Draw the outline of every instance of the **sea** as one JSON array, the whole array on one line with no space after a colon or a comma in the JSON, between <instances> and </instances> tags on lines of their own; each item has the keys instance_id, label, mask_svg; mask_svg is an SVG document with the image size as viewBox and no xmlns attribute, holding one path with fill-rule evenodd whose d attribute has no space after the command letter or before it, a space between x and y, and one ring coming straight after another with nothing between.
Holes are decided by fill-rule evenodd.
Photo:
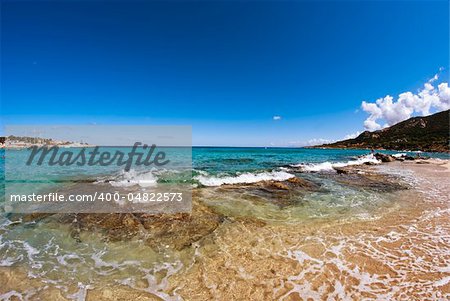
<instances>
[{"instance_id":1,"label":"sea","mask_svg":"<svg viewBox=\"0 0 450 301\"><path fill-rule=\"evenodd\" d=\"M105 167L91 168L76 176L76 181L87 179L94 183L109 183L112 188L136 186L142 189L162 183L188 183L193 191L192 197L194 204L200 203L221 217L220 225L207 235L193 239L191 244L181 248L172 248L171 244L157 246L146 243L151 231L125 239L111 240L100 230L83 231L74 237L72 224L61 222L60 214L35 218L0 211L0 300L87 300L91 294L99 300L136 294L169 300L204 300L223 297L224 287L220 288L220 275L242 280L248 277L272 293L267 299L285 299L289 292L285 283L304 278L291 291L303 296L323 296L318 284L297 270L285 267L280 259L277 271L277 256L303 264L309 261L318 269L322 268L320 262L306 253L295 237L302 235L309 229L320 229L307 235L312 240L321 240L322 225L358 224L383 218L384 212L401 212L403 189L396 190L378 183L369 186L349 184L337 176L335 168L350 166L382 166L369 150L356 150L301 148L213 147L192 147L192 166L181 166L178 170L138 169L125 172ZM348 300L373 296L375 292L385 293L386 300L395 296L395 289L390 296L388 285L393 285L389 280L375 279L376 275L389 275L400 288L397 277L384 269L377 271L355 270L355 265L344 268L336 263L340 271L360 278L354 284L357 288L349 289L338 274L329 274L334 279L331 291ZM5 167L26 155L27 150L0 150L0 203L5 203ZM48 179L47 191L63 190L66 184L74 179L72 170L68 176L62 168ZM277 190L266 183L289 181L294 177L313 184L312 190L294 186ZM389 175L407 188L414 188L417 180L412 173L396 171ZM258 279L251 271L260 260L274 263L266 279ZM204 282L204 294L194 291L203 288L198 282L199 264L206 268L210 264L216 275ZM427 157L443 160L449 159L448 154L383 151L380 152L397 156L404 155ZM239 245L250 252L244 256L230 246ZM336 246L345 247L345 239L328 249L337 253ZM266 248L276 252L273 258L263 252ZM247 261L235 265L232 260L242 260L248 255ZM388 242L395 241L395 237L383 236ZM208 258L217 258L213 264L208 262ZM379 281L372 289L369 284ZM226 254L231 257L221 262ZM187 279L194 281L191 288ZM236 283L236 291L239 296L239 288ZM242 293L249 299L252 295Z\"/></svg>"}]
</instances>

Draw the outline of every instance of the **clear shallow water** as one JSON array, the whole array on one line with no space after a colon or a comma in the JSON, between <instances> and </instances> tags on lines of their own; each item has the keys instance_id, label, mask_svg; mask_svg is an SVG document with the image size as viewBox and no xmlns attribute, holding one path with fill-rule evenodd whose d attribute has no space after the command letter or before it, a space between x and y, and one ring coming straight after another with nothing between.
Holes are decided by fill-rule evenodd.
<instances>
[{"instance_id":1,"label":"clear shallow water","mask_svg":"<svg viewBox=\"0 0 450 301\"><path fill-rule=\"evenodd\" d=\"M252 184L264 181L284 181L297 176L316 182L324 187L325 192L296 197L303 208L296 208L303 213L295 216L327 216L323 207L315 208L320 205L350 208L356 208L354 204L371 205L367 200L377 200L376 195L347 188L320 177L315 176L314 172L334 172L333 167L339 167L367 162L377 163L368 150L317 149L299 148L245 148L223 147L194 147L191 154L188 149L171 148L166 150L172 162L170 166L157 169L153 167L143 167L124 172L122 167L114 166L71 166L62 168L58 166L40 165L24 166L19 162L25 162L30 154L30 150L1 150L0 159L0 176L9 180L15 180L14 184L9 182L9 191L14 193L29 194L38 192L45 193L67 188L76 181L89 181L109 184L112 190L123 187L143 187L167 184L192 184L192 188L201 187L218 187L228 184ZM226 207L234 203L236 199L245 199L229 193L219 206ZM437 158L447 158L448 154L434 153L422 153L419 155ZM269 208L261 209L259 203L258 208L263 212L271 212L270 208L279 211L276 205L269 204ZM254 201L246 204L246 211L250 212L255 210ZM1 178L0 199L4 194L4 184ZM119 148L109 147L105 149L113 153ZM384 151L384 153L394 154L399 152ZM86 192L96 188L86 187ZM127 148L120 148L122 152L127 152ZM414 157L418 153L406 153ZM211 199L218 198L219 194L211 197ZM307 211L308 205L311 210Z\"/></svg>"},{"instance_id":2,"label":"clear shallow water","mask_svg":"<svg viewBox=\"0 0 450 301\"><path fill-rule=\"evenodd\" d=\"M345 165L358 160L369 152L365 150L276 149L252 148L193 148L192 154L193 164L193 187L200 187L198 199L223 215L233 218L256 218L269 223L290 225L310 219L330 219L335 220L352 218L364 220L376 219L383 211L395 208L396 193L375 191L341 185L332 178L319 174L299 171L295 166L306 166L329 172L328 165L337 164ZM99 233L82 233L80 242L73 238L68 224L63 226L52 218L24 223L14 223L3 213L0 218L0 267L11 267L24 270L28 277L42 283L41 288L47 285L59 287L66 298L78 300L88 288L110 286L116 284L124 284L133 288L154 293L165 299L178 299L173 295L168 295L164 290L168 277L181 269L193 264L197 248L196 244L179 252L167 247L152 249L140 240L109 242ZM288 206L277 203L279 197L270 193L266 194L246 188L238 190L222 190L221 185L229 183L243 185L264 180L285 180L295 176L306 179L321 185L321 190L308 193L290 194ZM142 170L136 172L139 177L149 177L149 172L156 182L173 181L184 181L185 177L166 171L148 171ZM93 178L113 177L118 184L127 180L125 175L119 174L112 170L91 170L86 177ZM446 154L423 154L437 158L447 158ZM0 155L0 165L4 165L4 158ZM66 176L62 170L61 177ZM364 156L364 160L372 160ZM52 183L57 186L62 184ZM30 294L35 294L31 289Z\"/></svg>"},{"instance_id":3,"label":"clear shallow water","mask_svg":"<svg viewBox=\"0 0 450 301\"><path fill-rule=\"evenodd\" d=\"M224 172L225 173L265 170L273 169L285 165L307 163L318 163L329 162L333 163L354 160L359 156L370 154L370 151L366 150L319 149L299 148L235 148L231 147L223 148L216 148L194 147L192 152L193 164L194 169L204 170L213 174ZM429 156L435 158L448 159L448 154L440 153L421 153L422 156ZM386 151L380 151L387 154L403 153L404 152ZM412 152L407 154L415 156L417 153Z\"/></svg>"},{"instance_id":4,"label":"clear shallow water","mask_svg":"<svg viewBox=\"0 0 450 301\"><path fill-rule=\"evenodd\" d=\"M223 147L192 147L192 157L188 150L170 149L168 155L173 163L169 167L157 170L153 168L141 168L125 174L121 171L122 167L112 166L85 166L81 168L77 166L73 166L61 168L57 166L51 167L45 164L38 167L32 165L31 167L16 169L17 162L25 162L30 154L30 150L0 150L0 180L3 185L6 170L8 174L8 181L12 178L22 180L26 183L27 180L42 180L41 174L45 174L44 180L48 182L50 188L57 187L57 183L67 180L78 180L83 179L128 181L134 177L140 177L149 180L154 180L161 183L170 182L187 182L193 176L193 182L198 183L198 176L215 177L234 177L248 173L255 174L269 172L262 180L286 180L286 175L273 173L294 165L303 165L311 167L313 172L328 168L333 164L357 163L357 158L371 153L366 150L317 149L295 148L245 148ZM449 159L449 155L442 153L421 153L420 155L435 158ZM118 148L105 148L113 153ZM384 151L382 153L393 154L400 152ZM237 183L246 182L245 176L241 181L234 181ZM406 153L415 157L418 153ZM192 161L192 174L189 166ZM258 177L249 181L258 181ZM9 158L5 165L5 157Z\"/></svg>"}]
</instances>

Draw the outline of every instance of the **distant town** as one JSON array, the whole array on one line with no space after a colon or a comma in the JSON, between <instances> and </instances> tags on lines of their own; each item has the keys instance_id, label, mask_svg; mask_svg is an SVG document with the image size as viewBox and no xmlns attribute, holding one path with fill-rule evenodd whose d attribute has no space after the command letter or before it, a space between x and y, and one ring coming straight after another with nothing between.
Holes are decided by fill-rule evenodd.
<instances>
[{"instance_id":1,"label":"distant town","mask_svg":"<svg viewBox=\"0 0 450 301\"><path fill-rule=\"evenodd\" d=\"M17 149L26 148L34 146L49 146L70 147L82 147L91 146L87 143L83 142L74 142L61 140L57 140L49 138L34 137L18 136L11 135L6 137L4 136L0 137L0 148L13 149Z\"/></svg>"}]
</instances>

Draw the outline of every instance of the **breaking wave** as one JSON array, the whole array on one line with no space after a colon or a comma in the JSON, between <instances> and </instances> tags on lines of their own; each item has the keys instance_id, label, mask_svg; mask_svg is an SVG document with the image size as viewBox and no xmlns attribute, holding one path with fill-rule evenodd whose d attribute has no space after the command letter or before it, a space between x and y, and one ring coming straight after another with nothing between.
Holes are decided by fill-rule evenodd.
<instances>
[{"instance_id":1,"label":"breaking wave","mask_svg":"<svg viewBox=\"0 0 450 301\"><path fill-rule=\"evenodd\" d=\"M345 162L326 162L311 164L300 164L292 165L292 167L300 167L303 171L310 172L330 171L334 171L334 168L366 164L366 163L375 164L380 164L381 162L376 159L372 154L370 154L357 158L356 160L352 160Z\"/></svg>"},{"instance_id":2,"label":"breaking wave","mask_svg":"<svg viewBox=\"0 0 450 301\"><path fill-rule=\"evenodd\" d=\"M263 181L284 181L296 176L292 174L284 171L272 171L270 172L266 172L252 173L248 172L239 174L235 176L210 176L203 174L196 176L195 179L199 181L202 185L207 186L219 186L227 184L248 184L255 183Z\"/></svg>"},{"instance_id":3,"label":"breaking wave","mask_svg":"<svg viewBox=\"0 0 450 301\"><path fill-rule=\"evenodd\" d=\"M111 186L116 187L129 187L133 186L138 185L142 187L153 187L157 185L157 181L158 179L156 175L152 171L138 172L134 170L130 170L128 173L123 171L118 175L112 178L108 179L99 179L96 183L108 182Z\"/></svg>"}]
</instances>

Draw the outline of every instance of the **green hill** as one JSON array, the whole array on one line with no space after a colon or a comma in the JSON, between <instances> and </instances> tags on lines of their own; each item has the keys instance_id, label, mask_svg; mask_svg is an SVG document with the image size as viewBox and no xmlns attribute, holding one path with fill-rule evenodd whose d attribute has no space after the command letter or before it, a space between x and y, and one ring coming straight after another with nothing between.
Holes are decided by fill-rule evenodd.
<instances>
[{"instance_id":1,"label":"green hill","mask_svg":"<svg viewBox=\"0 0 450 301\"><path fill-rule=\"evenodd\" d=\"M449 118L450 110L446 110L429 116L421 117L413 117L384 129L372 132L366 131L362 133L357 137L353 139L349 139L329 144L320 145L314 147L323 148L369 148L380 149L403 150L415 150L439 152L449 152Z\"/></svg>"}]
</instances>

